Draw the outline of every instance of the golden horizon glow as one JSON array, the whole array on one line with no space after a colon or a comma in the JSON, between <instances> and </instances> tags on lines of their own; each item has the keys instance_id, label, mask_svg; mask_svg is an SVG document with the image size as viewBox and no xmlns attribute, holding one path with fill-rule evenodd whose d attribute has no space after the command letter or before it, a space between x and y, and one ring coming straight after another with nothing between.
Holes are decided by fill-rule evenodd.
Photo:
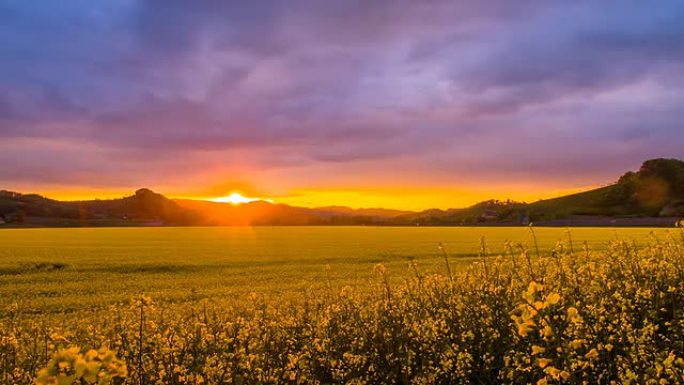
<instances>
[{"instance_id":1,"label":"golden horizon glow","mask_svg":"<svg viewBox=\"0 0 684 385\"><path fill-rule=\"evenodd\" d=\"M539 200L559 197L589 190L599 186L595 186L580 188L556 189L528 188L524 186L512 186L505 190L481 188L474 189L458 188L413 188L349 189L325 189L297 190L287 195L277 197L278 202L293 206L313 208L328 206L346 206L354 209L377 208L416 211L431 209L455 209L468 207L480 202L491 199L508 200L531 203Z\"/></svg>"},{"instance_id":2,"label":"golden horizon glow","mask_svg":"<svg viewBox=\"0 0 684 385\"><path fill-rule=\"evenodd\" d=\"M152 190L173 199L202 200L236 205L259 201L311 208L329 206L345 206L353 208L379 208L418 211L435 208L439 209L462 208L490 199L525 201L531 203L541 199L548 199L601 187L596 185L568 188L546 188L542 186L521 186L502 188L487 187L467 188L409 188L405 187L369 188L345 188L341 187L322 189L295 189L282 193L254 196L235 191L225 196L215 196L187 193L176 187L157 186ZM53 189L42 191L34 187L18 186L9 190L25 193L37 193L51 199L66 201L74 201L100 199L117 199L132 195L135 189L118 189L112 190L83 188Z\"/></svg>"}]
</instances>

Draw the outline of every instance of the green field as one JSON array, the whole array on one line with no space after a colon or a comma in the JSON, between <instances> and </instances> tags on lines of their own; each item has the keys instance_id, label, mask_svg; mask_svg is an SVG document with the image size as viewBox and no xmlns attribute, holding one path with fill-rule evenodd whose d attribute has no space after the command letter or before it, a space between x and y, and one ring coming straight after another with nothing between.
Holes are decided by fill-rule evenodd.
<instances>
[{"instance_id":1,"label":"green field","mask_svg":"<svg viewBox=\"0 0 684 385\"><path fill-rule=\"evenodd\" d=\"M261 293L272 299L304 290L318 290L330 285L337 289L345 285L358 285L377 278L372 268L380 263L387 267L392 280L398 280L410 273L409 262L414 260L421 272L445 272L444 260L438 245L442 242L454 268L480 258L481 237L485 238L488 254L502 254L506 242L511 241L514 246L523 242L534 249L534 243L528 228L317 227L215 227L211 228L89 228L67 229L16 229L0 231L0 307L17 302L25 312L46 316L51 313L101 309L110 304L129 301L133 296L143 293L168 302L194 301L200 298L242 297L249 292ZM643 244L649 242L650 233L666 238L666 229L639 229L575 228L570 231L576 248L581 249L585 240L593 250L604 249L608 241L617 237ZM560 228L535 228L541 254L547 253L559 240L567 240L567 230Z\"/></svg>"}]
</instances>

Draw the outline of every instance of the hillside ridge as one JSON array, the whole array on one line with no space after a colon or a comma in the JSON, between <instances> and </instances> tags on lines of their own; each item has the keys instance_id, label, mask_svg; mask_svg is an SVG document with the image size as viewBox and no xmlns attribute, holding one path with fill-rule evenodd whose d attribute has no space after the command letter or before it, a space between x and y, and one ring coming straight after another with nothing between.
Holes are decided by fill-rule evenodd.
<instances>
[{"instance_id":1,"label":"hillside ridge","mask_svg":"<svg viewBox=\"0 0 684 385\"><path fill-rule=\"evenodd\" d=\"M133 195L117 199L66 202L47 198L37 194L24 194L4 190L0 191L0 225L7 227L96 226L144 226L181 225L225 226L236 225L398 225L447 226L470 225L525 225L532 223L551 226L630 225L634 226L673 225L677 218L684 217L684 160L662 158L645 161L639 170L626 172L613 184L587 191L531 203L494 200L483 201L467 208L431 209L418 212L380 208L355 209L344 206L330 206L315 208L296 207L280 203L257 201L239 205L188 199L170 199L147 188L138 189Z\"/></svg>"}]
</instances>

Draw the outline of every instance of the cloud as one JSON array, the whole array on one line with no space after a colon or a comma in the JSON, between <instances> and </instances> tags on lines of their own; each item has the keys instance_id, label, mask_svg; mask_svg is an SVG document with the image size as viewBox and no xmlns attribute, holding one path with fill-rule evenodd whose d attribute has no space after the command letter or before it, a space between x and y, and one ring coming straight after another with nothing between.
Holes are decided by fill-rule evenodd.
<instances>
[{"instance_id":1,"label":"cloud","mask_svg":"<svg viewBox=\"0 0 684 385\"><path fill-rule=\"evenodd\" d=\"M295 173L315 172L323 184L343 173L354 183L381 181L387 169L399 179L406 173L447 185L455 180L544 180L561 173L569 180L604 180L653 156L684 156L675 143L684 139L680 124L684 107L684 82L677 77L684 69L684 6L672 0L655 7L641 2L614 3L470 2L260 2L246 5L222 1L111 1L97 2L3 2L0 11L0 95L0 137L13 168L0 173L0 181L42 181L56 174L69 174L64 183L146 184L151 174L186 180L178 171L199 174L247 169L282 169L281 177L301 181ZM20 150L6 145L21 142ZM284 185L283 181L260 181Z\"/></svg>"}]
</instances>

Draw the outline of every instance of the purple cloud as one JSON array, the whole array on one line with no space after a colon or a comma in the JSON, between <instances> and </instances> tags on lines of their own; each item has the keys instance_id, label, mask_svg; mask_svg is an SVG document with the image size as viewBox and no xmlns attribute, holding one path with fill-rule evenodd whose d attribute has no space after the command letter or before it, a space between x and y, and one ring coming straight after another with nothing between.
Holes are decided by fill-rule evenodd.
<instances>
[{"instance_id":1,"label":"purple cloud","mask_svg":"<svg viewBox=\"0 0 684 385\"><path fill-rule=\"evenodd\" d=\"M602 183L651 156L684 157L680 144L684 139L684 83L678 75L684 71L684 6L676 1L660 2L657 7L639 2L615 3L479 2L260 2L248 5L222 1L83 2L60 3L11 1L0 4L0 146L12 168L0 168L0 184L39 183L57 174L70 175L64 183L113 186L149 184L151 174L173 178L180 172L235 172L239 169L298 170L329 168L327 179L355 167L358 183L380 180L370 173L396 172L396 180L409 171L437 185L476 179L541 181L563 174L570 184Z\"/></svg>"}]
</instances>

